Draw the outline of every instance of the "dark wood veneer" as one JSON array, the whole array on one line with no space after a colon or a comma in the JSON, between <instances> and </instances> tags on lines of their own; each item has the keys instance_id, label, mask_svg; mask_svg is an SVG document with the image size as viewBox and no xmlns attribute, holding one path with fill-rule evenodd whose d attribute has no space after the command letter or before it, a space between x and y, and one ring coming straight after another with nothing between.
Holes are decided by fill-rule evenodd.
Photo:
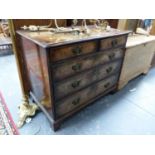
<instances>
[{"instance_id":1,"label":"dark wood veneer","mask_svg":"<svg viewBox=\"0 0 155 155\"><path fill-rule=\"evenodd\" d=\"M24 82L28 84L28 89L30 93L32 98L38 103L42 103L46 101L46 104L43 104L42 108L46 116L48 111L51 118L50 121L52 123L54 130L57 130L62 121L97 99L112 91L116 90L120 74L124 56L125 46L127 38L128 32L123 32L113 29L107 34L101 33L99 37L99 35L87 36L83 38L64 41L50 41L51 36L45 32L39 32L17 31L18 37L20 42L19 43L22 48L21 52L23 56L23 64L26 69L26 74L28 81ZM79 85L78 80L79 77L83 78L83 82L84 81L79 89L73 89ZM64 89L62 84L69 84ZM89 98L86 97L88 92L91 92ZM79 66L80 62L85 67ZM73 88L67 87L72 84ZM48 42L44 42L44 40L48 40ZM118 65L114 66L115 62ZM82 100L78 99L80 96ZM62 71L60 71L60 66ZM96 72L100 72L99 74Z\"/></svg>"}]
</instances>

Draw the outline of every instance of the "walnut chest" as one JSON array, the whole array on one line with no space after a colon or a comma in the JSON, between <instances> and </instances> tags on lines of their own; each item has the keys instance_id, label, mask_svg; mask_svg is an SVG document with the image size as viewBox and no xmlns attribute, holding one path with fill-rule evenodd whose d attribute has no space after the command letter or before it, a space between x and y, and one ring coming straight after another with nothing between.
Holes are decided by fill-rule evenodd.
<instances>
[{"instance_id":1,"label":"walnut chest","mask_svg":"<svg viewBox=\"0 0 155 155\"><path fill-rule=\"evenodd\" d=\"M127 38L129 32L123 32L112 28L109 32L103 31L97 31L92 28L89 34L61 33L43 32L39 32L17 31L18 36L19 40L19 44L21 48L21 54L23 58L23 64L25 67L25 76L27 79L27 89L31 95L30 96L38 103L40 107L49 119L53 126L54 130L56 130L64 119L70 116L84 107L93 102L97 99L112 91L114 91L117 87L119 77L124 56L125 47Z\"/></svg>"}]
</instances>

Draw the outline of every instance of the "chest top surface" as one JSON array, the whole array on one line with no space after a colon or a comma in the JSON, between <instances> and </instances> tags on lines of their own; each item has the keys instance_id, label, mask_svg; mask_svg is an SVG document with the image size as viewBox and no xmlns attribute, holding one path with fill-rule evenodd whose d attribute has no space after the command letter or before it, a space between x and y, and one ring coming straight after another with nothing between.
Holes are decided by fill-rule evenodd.
<instances>
[{"instance_id":1,"label":"chest top surface","mask_svg":"<svg viewBox=\"0 0 155 155\"><path fill-rule=\"evenodd\" d=\"M106 38L114 36L124 35L129 33L131 31L122 31L115 29L111 28L110 31L107 31L98 29L91 27L90 29L89 27L89 32L88 34L82 33L83 34L78 34L74 32L56 33L55 33L48 31L41 31L35 32L20 30L17 31L17 35L18 34L23 37L28 39L37 44L43 47L44 48L50 47L54 47L67 44L81 42L86 41L103 38Z\"/></svg>"}]
</instances>

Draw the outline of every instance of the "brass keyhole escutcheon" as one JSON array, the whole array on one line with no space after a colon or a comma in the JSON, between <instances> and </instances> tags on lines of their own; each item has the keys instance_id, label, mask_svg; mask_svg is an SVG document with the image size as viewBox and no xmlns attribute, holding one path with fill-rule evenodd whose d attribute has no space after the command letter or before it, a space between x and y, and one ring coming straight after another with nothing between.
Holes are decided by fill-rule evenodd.
<instances>
[{"instance_id":1,"label":"brass keyhole escutcheon","mask_svg":"<svg viewBox=\"0 0 155 155\"><path fill-rule=\"evenodd\" d=\"M78 46L72 49L72 53L75 55L78 55L82 53L82 47L80 46Z\"/></svg>"},{"instance_id":2,"label":"brass keyhole escutcheon","mask_svg":"<svg viewBox=\"0 0 155 155\"><path fill-rule=\"evenodd\" d=\"M75 105L79 104L80 100L80 97L79 97L71 102L73 103L71 104Z\"/></svg>"},{"instance_id":3,"label":"brass keyhole escutcheon","mask_svg":"<svg viewBox=\"0 0 155 155\"><path fill-rule=\"evenodd\" d=\"M108 88L110 84L110 82L107 83L103 86L106 88Z\"/></svg>"},{"instance_id":4,"label":"brass keyhole escutcheon","mask_svg":"<svg viewBox=\"0 0 155 155\"><path fill-rule=\"evenodd\" d=\"M77 71L79 71L81 69L82 65L80 64L76 64L72 66L72 70Z\"/></svg>"},{"instance_id":5,"label":"brass keyhole escutcheon","mask_svg":"<svg viewBox=\"0 0 155 155\"><path fill-rule=\"evenodd\" d=\"M115 58L115 53L111 53L109 56L110 61L111 60Z\"/></svg>"},{"instance_id":6,"label":"brass keyhole escutcheon","mask_svg":"<svg viewBox=\"0 0 155 155\"><path fill-rule=\"evenodd\" d=\"M115 47L117 44L118 43L117 40L112 40L111 45L112 43L112 47Z\"/></svg>"},{"instance_id":7,"label":"brass keyhole escutcheon","mask_svg":"<svg viewBox=\"0 0 155 155\"><path fill-rule=\"evenodd\" d=\"M110 73L111 72L113 68L111 66L105 70L107 71L105 72Z\"/></svg>"},{"instance_id":8,"label":"brass keyhole escutcheon","mask_svg":"<svg viewBox=\"0 0 155 155\"><path fill-rule=\"evenodd\" d=\"M94 75L99 75L100 73L99 69L97 68L95 68L93 72Z\"/></svg>"},{"instance_id":9,"label":"brass keyhole escutcheon","mask_svg":"<svg viewBox=\"0 0 155 155\"><path fill-rule=\"evenodd\" d=\"M73 88L77 88L80 84L81 80L77 80L79 81L76 81L71 84Z\"/></svg>"}]
</instances>

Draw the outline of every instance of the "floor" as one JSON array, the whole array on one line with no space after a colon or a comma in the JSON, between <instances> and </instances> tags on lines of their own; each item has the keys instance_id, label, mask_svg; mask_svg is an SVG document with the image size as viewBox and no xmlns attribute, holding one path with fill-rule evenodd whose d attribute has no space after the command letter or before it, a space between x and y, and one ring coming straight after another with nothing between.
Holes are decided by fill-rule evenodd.
<instances>
[{"instance_id":1,"label":"floor","mask_svg":"<svg viewBox=\"0 0 155 155\"><path fill-rule=\"evenodd\" d=\"M127 135L134 134L132 135L147 134L155 134L155 94L154 96L155 88L155 68L150 70L150 71L146 76L142 75L132 81L125 87L121 90L113 95L109 95L102 98L81 111L73 117L65 121L57 132L53 132L47 119L42 112L39 112L30 122L26 124L19 130L20 134L29 135L77 135L94 135L98 134L107 135ZM15 122L17 123L18 117L18 106L21 102L21 90L15 61L15 57L12 55L0 57L0 89L2 92L8 106Z\"/></svg>"},{"instance_id":2,"label":"floor","mask_svg":"<svg viewBox=\"0 0 155 155\"><path fill-rule=\"evenodd\" d=\"M5 55L7 55L12 53L12 42L10 37L4 37L2 33L0 33L0 56Z\"/></svg>"}]
</instances>

